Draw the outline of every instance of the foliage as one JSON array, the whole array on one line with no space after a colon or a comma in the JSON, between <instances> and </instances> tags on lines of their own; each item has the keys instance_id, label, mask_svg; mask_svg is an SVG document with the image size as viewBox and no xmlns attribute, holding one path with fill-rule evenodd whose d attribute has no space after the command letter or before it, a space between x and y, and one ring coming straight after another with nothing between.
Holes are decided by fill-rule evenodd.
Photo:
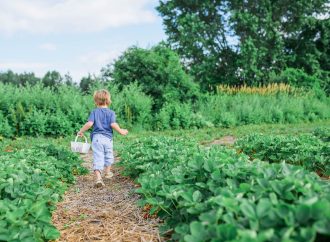
<instances>
[{"instance_id":1,"label":"foliage","mask_svg":"<svg viewBox=\"0 0 330 242\"><path fill-rule=\"evenodd\" d=\"M315 129L313 133L315 136L319 138L325 142L330 142L330 128L323 127L319 127Z\"/></svg>"},{"instance_id":2,"label":"foliage","mask_svg":"<svg viewBox=\"0 0 330 242\"><path fill-rule=\"evenodd\" d=\"M152 109L153 99L142 91L142 87L136 83L132 83L123 87L122 91L118 91L118 86L110 84L108 89L110 90L112 98L112 105L110 105L114 108L119 123L124 125L129 128L142 129L150 129L151 124L152 120Z\"/></svg>"},{"instance_id":3,"label":"foliage","mask_svg":"<svg viewBox=\"0 0 330 242\"><path fill-rule=\"evenodd\" d=\"M42 78L36 77L34 73L25 73L19 74L15 73L10 70L6 71L8 72L0 72L0 83L7 84L12 84L16 86L31 86L39 84L41 84L45 87L50 87L56 89L60 86L67 85L65 86L70 86L74 87L75 85L73 81L71 76L69 74L65 74L63 78L60 73L56 71L48 71Z\"/></svg>"},{"instance_id":4,"label":"foliage","mask_svg":"<svg viewBox=\"0 0 330 242\"><path fill-rule=\"evenodd\" d=\"M302 70L301 69L287 68L278 75L273 78L272 79L273 82L281 83L285 83L289 85L291 85L295 87L303 87L311 89L318 85L322 83L322 79L321 81L317 76L313 76L309 75Z\"/></svg>"},{"instance_id":5,"label":"foliage","mask_svg":"<svg viewBox=\"0 0 330 242\"><path fill-rule=\"evenodd\" d=\"M203 116L198 113L194 112L191 103L179 103L173 102L171 103L167 103L155 116L154 130L175 129L186 129L193 128L212 127L213 125L212 123L207 121Z\"/></svg>"},{"instance_id":6,"label":"foliage","mask_svg":"<svg viewBox=\"0 0 330 242\"><path fill-rule=\"evenodd\" d=\"M75 87L59 86L56 91L50 88L45 88L40 84L18 88L12 85L6 85L0 84L0 107L1 105L0 117L5 125L1 129L1 135L8 137L15 135L47 135L58 136L69 135L78 130L83 123L87 120L88 114L93 106L92 98L88 96L83 96ZM6 125L9 124L10 128Z\"/></svg>"},{"instance_id":7,"label":"foliage","mask_svg":"<svg viewBox=\"0 0 330 242\"><path fill-rule=\"evenodd\" d=\"M235 94L228 94L222 93L212 95L208 94L200 95L194 102L189 99L180 101L171 100L162 104L161 109L157 111L153 110L153 105L156 101L151 96L144 94L142 85L135 82L125 86L121 89L111 82L103 83L99 82L91 86L90 92L102 88L108 88L112 96L112 103L110 107L116 112L118 122L123 126L135 129L142 130L190 129L210 127L231 127L239 125L269 123L295 123L305 121L313 121L330 119L330 98L324 96L320 98L313 94L305 96L283 92L272 95L246 94L246 90L256 90L247 88ZM60 86L55 90L51 88L44 87L40 84L18 88L12 85L0 83L0 120L2 124L0 128L0 135L5 137L22 136L20 135L39 136L46 135L55 137L72 135L77 132L86 121L89 114L95 106L91 94L84 94L74 87L66 86Z\"/></svg>"},{"instance_id":8,"label":"foliage","mask_svg":"<svg viewBox=\"0 0 330 242\"><path fill-rule=\"evenodd\" d=\"M4 136L5 137L13 137L14 133L14 128L11 126L10 125L8 121L0 111L0 124L1 122L0 131L0 135Z\"/></svg>"},{"instance_id":9,"label":"foliage","mask_svg":"<svg viewBox=\"0 0 330 242\"><path fill-rule=\"evenodd\" d=\"M102 81L95 77L93 77L89 74L87 77L83 77L80 82L79 84L80 90L84 93L90 93L91 89L96 86L100 84L101 84Z\"/></svg>"},{"instance_id":10,"label":"foliage","mask_svg":"<svg viewBox=\"0 0 330 242\"><path fill-rule=\"evenodd\" d=\"M235 71L237 68L237 54L235 50L228 40L228 36L231 36L227 15L226 2L221 0L193 1L165 1L161 0L160 4L157 8L163 18L163 22L165 26L165 31L168 37L168 41L171 45L185 60L196 80L201 83L204 89L208 88L210 84L221 83L233 83L235 80Z\"/></svg>"},{"instance_id":11,"label":"foliage","mask_svg":"<svg viewBox=\"0 0 330 242\"><path fill-rule=\"evenodd\" d=\"M55 71L48 71L44 76L42 79L42 82L45 87L52 87L56 88L60 86L63 82L63 79L59 72Z\"/></svg>"},{"instance_id":12,"label":"foliage","mask_svg":"<svg viewBox=\"0 0 330 242\"><path fill-rule=\"evenodd\" d=\"M271 75L277 75L289 67L302 69L311 76L329 70L330 32L330 19L327 14L329 10L328 0L321 0L311 1L307 0L295 1L280 0L276 1L263 0L259 1L223 0L187 1L177 1L161 0L157 9L162 16L169 43L184 59L190 72L195 78L206 89L215 84L226 84L235 85L268 84Z\"/></svg>"},{"instance_id":13,"label":"foliage","mask_svg":"<svg viewBox=\"0 0 330 242\"><path fill-rule=\"evenodd\" d=\"M303 89L297 88L285 83L272 83L262 86L248 86L246 85L238 86L220 85L216 86L216 92L219 94L223 93L232 94L249 94L268 95L273 95L283 93L294 95L302 94L303 93L305 94Z\"/></svg>"},{"instance_id":14,"label":"foliage","mask_svg":"<svg viewBox=\"0 0 330 242\"><path fill-rule=\"evenodd\" d=\"M264 96L256 94L239 94L233 95L226 94L212 95L207 95L197 103L197 109L205 119L217 126L229 127L237 125L250 124L273 123L295 123L301 121L314 121L320 119L328 119L330 116L329 101L328 97L323 101L311 96L301 96L295 97L285 94L281 94Z\"/></svg>"},{"instance_id":15,"label":"foliage","mask_svg":"<svg viewBox=\"0 0 330 242\"><path fill-rule=\"evenodd\" d=\"M18 86L21 85L25 86L28 85L34 85L39 82L40 82L40 79L36 77L35 77L34 73L27 73L17 74L9 70L10 71L4 72L0 72L0 83L9 84L13 84Z\"/></svg>"},{"instance_id":16,"label":"foliage","mask_svg":"<svg viewBox=\"0 0 330 242\"><path fill-rule=\"evenodd\" d=\"M52 145L45 145L38 147L34 147L11 153L0 153L0 241L43 241L54 240L59 237L59 233L55 227L51 224L51 212L55 209L54 205L58 202L66 189L68 184L75 181L74 175L86 173L86 169L80 166L81 162L77 155L62 148L57 148Z\"/></svg>"},{"instance_id":17,"label":"foliage","mask_svg":"<svg viewBox=\"0 0 330 242\"><path fill-rule=\"evenodd\" d=\"M291 164L300 165L309 170L314 171L322 175L330 176L330 144L319 139L319 138L308 135L293 136L281 135L274 135L252 134L254 135L249 135L240 139L236 142L236 146L239 151L249 155L251 160L258 159L271 162L271 163L284 161Z\"/></svg>"},{"instance_id":18,"label":"foliage","mask_svg":"<svg viewBox=\"0 0 330 242\"><path fill-rule=\"evenodd\" d=\"M109 66L103 70L103 77L111 77L111 82L119 85L120 90L126 85L136 82L141 87L143 92L154 99L154 103L153 110L159 110L165 102L182 101L184 102L198 97L199 88L184 71L177 54L168 48L162 45L158 45L150 49L144 49L136 47L132 47L127 50L115 61L113 65Z\"/></svg>"},{"instance_id":19,"label":"foliage","mask_svg":"<svg viewBox=\"0 0 330 242\"><path fill-rule=\"evenodd\" d=\"M193 145L190 141L173 138L158 137L137 140L120 151L122 161L120 165L124 167L124 173L136 178L141 187L136 191L142 195L141 205L146 207L151 215L156 214L165 220L164 231L173 231L172 239L180 241L294 241L320 241L322 236L328 239L330 235L327 229L330 222L330 216L329 212L330 200L329 194L330 188L329 184L316 176L296 167L284 164L270 164L256 160L251 162L245 154L236 154L236 151L218 147L206 149Z\"/></svg>"}]
</instances>

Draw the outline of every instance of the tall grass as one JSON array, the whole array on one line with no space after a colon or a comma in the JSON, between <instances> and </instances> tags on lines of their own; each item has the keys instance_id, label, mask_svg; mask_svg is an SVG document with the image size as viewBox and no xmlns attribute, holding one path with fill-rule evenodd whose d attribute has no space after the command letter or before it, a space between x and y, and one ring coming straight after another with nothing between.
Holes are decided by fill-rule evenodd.
<instances>
[{"instance_id":1,"label":"tall grass","mask_svg":"<svg viewBox=\"0 0 330 242\"><path fill-rule=\"evenodd\" d=\"M220 95L208 95L198 102L196 109L200 112L203 117L212 123L217 126L223 126L227 127L232 126L246 124L275 123L292 123L304 121L305 122L330 118L330 99L328 98L320 100L312 96L300 96L296 97L285 94L271 95L247 94L237 94L235 95L224 94Z\"/></svg>"},{"instance_id":2,"label":"tall grass","mask_svg":"<svg viewBox=\"0 0 330 242\"><path fill-rule=\"evenodd\" d=\"M112 96L112 103L111 108L116 112L118 122L124 126L131 129L148 130L152 129L156 130L197 128L217 126L222 127L227 127L248 124L275 123L285 123L308 122L330 118L330 97L320 99L312 95L302 96L303 95L293 96L286 93L278 93L274 95L266 95L257 93L247 93L243 91L235 94L226 94L222 93L213 95L209 94L201 95L199 99L193 103L189 100L185 103L172 102L164 103L159 112L153 113L152 106L155 100L144 94L139 86L133 83L120 90L115 86L108 82L105 87L97 86L93 89L108 88ZM45 88L40 85L21 87L0 83L0 136L10 137L23 135L38 136L42 135L53 136L65 136L75 134L87 119L88 115L95 106L93 101L92 94L84 95L76 88L67 86L62 86L55 90L49 88Z\"/></svg>"},{"instance_id":3,"label":"tall grass","mask_svg":"<svg viewBox=\"0 0 330 242\"><path fill-rule=\"evenodd\" d=\"M76 88L67 86L62 86L55 90L49 88L45 88L40 85L20 87L0 83L0 135L7 137L26 135L36 136L40 135L59 136L74 135L87 120L89 114L95 106L93 101L92 94L84 95ZM111 107L117 113L118 121L125 126L131 127L136 126L143 126L145 122L147 127L150 122L151 105L152 99L142 93L135 83L126 87L120 93L116 87L111 88L113 102Z\"/></svg>"},{"instance_id":4,"label":"tall grass","mask_svg":"<svg viewBox=\"0 0 330 242\"><path fill-rule=\"evenodd\" d=\"M216 89L217 94L223 94L221 93L230 94L251 94L266 95L285 94L296 95L300 95L305 91L301 88L293 87L288 84L282 83L270 83L270 84L258 86L250 86L244 85L240 86L220 85L217 86Z\"/></svg>"}]
</instances>

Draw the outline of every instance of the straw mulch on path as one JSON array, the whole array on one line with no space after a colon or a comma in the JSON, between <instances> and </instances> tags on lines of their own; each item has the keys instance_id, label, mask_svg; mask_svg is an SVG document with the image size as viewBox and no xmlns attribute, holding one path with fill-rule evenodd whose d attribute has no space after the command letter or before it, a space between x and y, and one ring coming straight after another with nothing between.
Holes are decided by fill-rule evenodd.
<instances>
[{"instance_id":1,"label":"straw mulch on path","mask_svg":"<svg viewBox=\"0 0 330 242\"><path fill-rule=\"evenodd\" d=\"M113 168L114 176L111 180L104 180L105 184L105 188L94 188L94 177L92 172L88 175L77 177L77 183L64 195L64 200L57 205L57 209L53 214L53 224L58 228L61 233L61 237L57 241L73 242L84 241L105 241L132 242L137 241L141 242L148 241L162 241L159 235L158 228L158 221L155 219L144 219L145 212L135 204L139 197L134 192L135 187L132 181L127 178L120 176L117 168ZM85 160L85 166L91 169L92 157L90 153L81 157Z\"/></svg>"}]
</instances>

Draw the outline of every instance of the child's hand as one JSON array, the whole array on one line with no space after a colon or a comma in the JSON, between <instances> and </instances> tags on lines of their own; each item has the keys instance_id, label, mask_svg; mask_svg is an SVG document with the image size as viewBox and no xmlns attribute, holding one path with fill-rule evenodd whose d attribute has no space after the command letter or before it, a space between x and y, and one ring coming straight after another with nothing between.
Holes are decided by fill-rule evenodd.
<instances>
[{"instance_id":1,"label":"child's hand","mask_svg":"<svg viewBox=\"0 0 330 242\"><path fill-rule=\"evenodd\" d=\"M128 134L128 130L124 129L121 129L121 130L120 134L124 136L126 136Z\"/></svg>"},{"instance_id":2,"label":"child's hand","mask_svg":"<svg viewBox=\"0 0 330 242\"><path fill-rule=\"evenodd\" d=\"M83 137L84 136L83 132L79 131L77 134L78 136Z\"/></svg>"}]
</instances>

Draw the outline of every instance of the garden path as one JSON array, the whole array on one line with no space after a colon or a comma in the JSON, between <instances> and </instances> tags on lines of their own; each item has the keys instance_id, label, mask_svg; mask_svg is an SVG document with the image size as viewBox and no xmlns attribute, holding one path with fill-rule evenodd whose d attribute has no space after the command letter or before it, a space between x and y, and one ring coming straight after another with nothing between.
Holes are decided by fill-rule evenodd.
<instances>
[{"instance_id":1,"label":"garden path","mask_svg":"<svg viewBox=\"0 0 330 242\"><path fill-rule=\"evenodd\" d=\"M145 219L146 215L145 211L137 206L136 203L139 198L135 192L134 194L135 185L131 180L120 175L118 168L113 168L114 176L110 181L105 180L105 188L98 189L94 187L94 177L92 172L86 175L77 177L77 182L66 193L63 201L57 204L57 208L53 215L53 224L58 228L61 233L61 237L57 241L73 242L84 241L105 241L132 242L137 241L141 242L154 241L162 241L159 235L158 226L160 222L156 219ZM81 156L84 161L84 166L91 170L92 156L90 152L89 154Z\"/></svg>"}]
</instances>

